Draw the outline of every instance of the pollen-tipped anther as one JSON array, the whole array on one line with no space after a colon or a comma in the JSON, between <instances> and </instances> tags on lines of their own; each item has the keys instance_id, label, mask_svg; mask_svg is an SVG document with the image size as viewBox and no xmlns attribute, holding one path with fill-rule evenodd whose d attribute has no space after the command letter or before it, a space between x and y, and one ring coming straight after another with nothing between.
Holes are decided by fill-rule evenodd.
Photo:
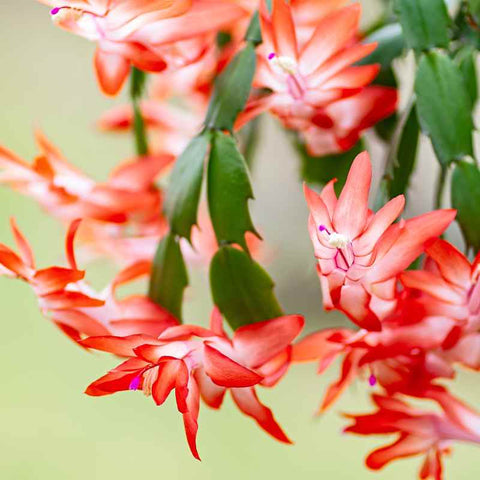
<instances>
[{"instance_id":1,"label":"pollen-tipped anther","mask_svg":"<svg viewBox=\"0 0 480 480\"><path fill-rule=\"evenodd\" d=\"M272 52L268 57L271 62L273 66L287 74L291 75L295 75L297 72L297 65L296 61L292 58L287 56L278 56Z\"/></svg>"},{"instance_id":2,"label":"pollen-tipped anther","mask_svg":"<svg viewBox=\"0 0 480 480\"><path fill-rule=\"evenodd\" d=\"M80 19L83 15L83 11L72 7L64 6L66 7L57 7L53 8L50 12L51 16L53 22L57 23L61 23L67 21L76 21Z\"/></svg>"}]
</instances>

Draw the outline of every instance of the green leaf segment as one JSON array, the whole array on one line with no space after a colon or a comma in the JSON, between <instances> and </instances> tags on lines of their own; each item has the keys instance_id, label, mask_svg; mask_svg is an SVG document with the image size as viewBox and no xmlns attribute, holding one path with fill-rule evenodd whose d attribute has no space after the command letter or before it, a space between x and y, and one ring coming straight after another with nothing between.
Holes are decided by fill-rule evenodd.
<instances>
[{"instance_id":1,"label":"green leaf segment","mask_svg":"<svg viewBox=\"0 0 480 480\"><path fill-rule=\"evenodd\" d=\"M471 99L460 71L455 63L446 53L438 51L432 51L423 55L419 63L415 83L415 91L417 98L417 111L423 132L431 138L437 157L442 165L447 165L454 161L473 154L473 143L472 139L473 123L471 109Z\"/></svg>"},{"instance_id":2,"label":"green leaf segment","mask_svg":"<svg viewBox=\"0 0 480 480\"><path fill-rule=\"evenodd\" d=\"M219 249L212 261L210 269L210 279L214 301L229 321L231 327L235 329L241 326L281 316L283 312L273 292L274 283L266 272L259 264L252 260L246 252L230 246L224 246Z\"/></svg>"},{"instance_id":3,"label":"green leaf segment","mask_svg":"<svg viewBox=\"0 0 480 480\"><path fill-rule=\"evenodd\" d=\"M165 210L170 226L172 233L190 240L192 227L196 224L198 207L199 203L204 172L204 163L209 147L210 137L208 132L204 132L192 140L182 154L177 159L171 177L170 183L165 202Z\"/></svg>"},{"instance_id":4,"label":"green leaf segment","mask_svg":"<svg viewBox=\"0 0 480 480\"><path fill-rule=\"evenodd\" d=\"M448 29L450 21L444 0L395 0L395 10L399 18L404 34L407 47L419 52L429 50L436 47L441 48L447 48L449 44L449 34Z\"/></svg>"},{"instance_id":5,"label":"green leaf segment","mask_svg":"<svg viewBox=\"0 0 480 480\"><path fill-rule=\"evenodd\" d=\"M152 300L166 309L180 320L182 319L182 313L183 291L188 285L188 275L181 251L178 239L171 232L161 240L157 249L154 259L150 283L149 296Z\"/></svg>"},{"instance_id":6,"label":"green leaf segment","mask_svg":"<svg viewBox=\"0 0 480 480\"><path fill-rule=\"evenodd\" d=\"M253 198L253 193L245 160L238 150L234 138L219 131L214 131L212 141L208 169L208 200L210 215L216 236L219 245L228 244L238 244L248 252L248 248L245 239L245 233L249 231L256 234L247 205L248 200Z\"/></svg>"},{"instance_id":7,"label":"green leaf segment","mask_svg":"<svg viewBox=\"0 0 480 480\"><path fill-rule=\"evenodd\" d=\"M480 230L479 226L480 210L480 172L477 165L473 163L465 161L461 161L455 166L452 177L451 189L452 205L457 211L457 220L463 233L466 242L467 248L473 248L476 253L480 248Z\"/></svg>"},{"instance_id":8,"label":"green leaf segment","mask_svg":"<svg viewBox=\"0 0 480 480\"><path fill-rule=\"evenodd\" d=\"M214 302L234 329L247 324L280 316L282 311L273 293L273 282L266 272L250 257L245 236L248 231L258 235L250 217L248 202L253 196L247 165L233 136L234 125L238 115L244 108L249 96L256 65L255 47L261 42L258 14L254 14L245 37L245 46L233 59L217 80L206 117L203 131L193 139L177 160L172 175L165 202L165 211L170 227L170 233L160 242L154 262L150 285L150 298L181 319L183 294L188 282L187 272L180 248L180 238L190 241L192 229L196 222L204 175L207 171L207 194L210 216L219 247L211 265L210 278Z\"/></svg>"}]
</instances>

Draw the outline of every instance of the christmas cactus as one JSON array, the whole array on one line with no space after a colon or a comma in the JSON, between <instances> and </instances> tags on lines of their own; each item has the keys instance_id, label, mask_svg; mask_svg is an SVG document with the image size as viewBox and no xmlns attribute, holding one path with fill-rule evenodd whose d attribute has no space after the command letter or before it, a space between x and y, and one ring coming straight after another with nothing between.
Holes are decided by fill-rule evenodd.
<instances>
[{"instance_id":1,"label":"christmas cactus","mask_svg":"<svg viewBox=\"0 0 480 480\"><path fill-rule=\"evenodd\" d=\"M0 183L34 200L65 229L65 264L39 269L32 248L14 220L10 221L16 248L0 243L0 274L25 281L32 289L42 314L81 349L112 354L112 369L86 387L86 394L95 397L141 391L159 407L172 394L182 417L189 449L198 460L197 437L200 403L219 410L228 391L239 410L278 442L292 443L270 409L258 398L264 388L274 388L287 374L296 375L295 363L312 363L321 375L336 361L341 362L339 378L327 388L317 412L327 411L353 381L367 382L371 391L372 412L348 412L344 431L361 435L389 435L388 443L367 454L366 467L375 470L404 457L420 456L419 479L443 479L443 457L457 441L480 444L480 413L457 397L452 380L462 367L480 372L480 175L475 153L473 112L478 97L476 63L480 42L480 1L408 0L382 1L383 15L372 25L363 25L361 5L343 0L42 0L54 25L97 44L93 64L100 91L109 97L128 92L129 102L106 111L96 123L101 131L130 133L137 157L117 166L102 184L72 165L41 131L35 132L39 155L30 163L0 145ZM311 263L317 270L324 310L340 312L346 320L342 327L327 328L302 316L302 305L287 313L276 296L274 283L267 270L270 256L250 212L249 203L255 197L250 178L257 145L263 141L260 115L271 115L294 147L309 216L298 236L309 236L313 246ZM423 162L418 147L423 136L431 143L439 166L422 178L422 183L435 185L434 209L412 218L402 217L406 203L417 201L409 183ZM212 311L210 319L192 324L183 311L191 268L207 265ZM118 270L103 291L98 291L84 279L90 258L111 259ZM147 279L148 288L126 298L117 291L125 285L138 288L140 278ZM454 246L447 229L456 223L461 233ZM372 189L372 170L381 174ZM369 156L371 144L381 145Z\"/></svg>"}]
</instances>

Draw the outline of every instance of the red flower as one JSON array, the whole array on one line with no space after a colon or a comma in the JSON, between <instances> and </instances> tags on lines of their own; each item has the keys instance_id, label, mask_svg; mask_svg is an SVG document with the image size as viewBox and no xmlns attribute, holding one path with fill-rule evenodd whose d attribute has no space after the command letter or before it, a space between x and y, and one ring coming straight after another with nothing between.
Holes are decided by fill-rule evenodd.
<instances>
[{"instance_id":1,"label":"red flower","mask_svg":"<svg viewBox=\"0 0 480 480\"><path fill-rule=\"evenodd\" d=\"M371 386L378 385L390 395L400 393L422 398L437 387L437 380L444 378L453 378L455 374L452 364L451 350L444 350L455 324L455 320L444 317L425 316L425 310L415 297L401 294L395 312L382 321L382 330L378 332L365 330L356 331L347 328L322 330L308 335L293 346L292 362L319 362L318 373L325 371L338 356L342 357L341 372L339 378L328 387L320 411L326 410L340 395L349 384L358 378L368 379Z\"/></svg>"},{"instance_id":2,"label":"red flower","mask_svg":"<svg viewBox=\"0 0 480 480\"><path fill-rule=\"evenodd\" d=\"M366 152L356 158L352 165L345 185L338 199L335 194L332 180L319 195L305 186L305 195L310 209L309 230L317 261L317 268L322 288L324 305L328 309L337 308L349 316L351 320L361 327L370 330L381 330L381 319L393 312L396 302L396 277L414 261L424 250L424 246L427 241L438 236L445 230L455 217L455 210L439 210L393 224L404 208L404 196L397 196L375 213L368 208L368 202L371 179L371 162Z\"/></svg>"},{"instance_id":3,"label":"red flower","mask_svg":"<svg viewBox=\"0 0 480 480\"><path fill-rule=\"evenodd\" d=\"M414 408L396 398L377 395L371 395L379 410L371 414L363 415L346 415L355 422L344 431L361 435L384 434L398 434L397 440L390 445L376 449L366 459L367 466L374 470L380 469L393 460L422 454L426 456L423 464L419 473L419 478L439 480L443 479L442 470L442 455L449 452L451 441L462 441L480 443L480 416L462 403L444 391L437 394L441 398L443 411L439 413L432 413Z\"/></svg>"},{"instance_id":4,"label":"red flower","mask_svg":"<svg viewBox=\"0 0 480 480\"><path fill-rule=\"evenodd\" d=\"M87 387L86 393L93 396L101 396L127 390L142 390L145 395L152 396L157 406L162 404L174 389L178 410L182 413L188 442L193 455L199 460L196 444L197 424L200 394L207 405L219 409L228 388L235 403L243 413L254 418L263 429L281 442L291 443L275 420L271 411L260 402L255 391L255 385L273 386L285 374L290 362L291 343L303 327L303 318L299 316L286 316L242 327L236 330L231 340L225 335L220 314L214 309L211 320L210 329L192 325L181 325L167 329L158 338L139 335L127 337L92 337L81 342L84 346L128 357L126 361Z\"/></svg>"},{"instance_id":5,"label":"red flower","mask_svg":"<svg viewBox=\"0 0 480 480\"><path fill-rule=\"evenodd\" d=\"M307 127L303 132L309 154L315 156L320 156L339 153L351 149L359 140L363 131L369 129L381 120L391 115L397 109L398 95L396 89L379 86L368 86L356 94L329 104L321 115L313 118L313 124Z\"/></svg>"}]
</instances>

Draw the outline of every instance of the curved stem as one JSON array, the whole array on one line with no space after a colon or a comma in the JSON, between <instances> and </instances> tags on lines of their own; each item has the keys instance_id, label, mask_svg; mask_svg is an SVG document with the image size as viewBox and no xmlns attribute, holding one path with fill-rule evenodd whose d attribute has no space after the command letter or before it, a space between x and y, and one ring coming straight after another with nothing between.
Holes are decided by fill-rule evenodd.
<instances>
[{"instance_id":1,"label":"curved stem","mask_svg":"<svg viewBox=\"0 0 480 480\"><path fill-rule=\"evenodd\" d=\"M442 200L445 187L446 180L447 174L447 168L444 166L442 166L441 169L436 188L435 197L435 209L440 209L442 206Z\"/></svg>"},{"instance_id":2,"label":"curved stem","mask_svg":"<svg viewBox=\"0 0 480 480\"><path fill-rule=\"evenodd\" d=\"M145 123L141 112L140 101L144 91L146 80L146 73L132 66L131 76L130 95L132 103L134 116L134 120L133 124L136 150L137 155L143 156L148 154L148 142Z\"/></svg>"}]
</instances>

